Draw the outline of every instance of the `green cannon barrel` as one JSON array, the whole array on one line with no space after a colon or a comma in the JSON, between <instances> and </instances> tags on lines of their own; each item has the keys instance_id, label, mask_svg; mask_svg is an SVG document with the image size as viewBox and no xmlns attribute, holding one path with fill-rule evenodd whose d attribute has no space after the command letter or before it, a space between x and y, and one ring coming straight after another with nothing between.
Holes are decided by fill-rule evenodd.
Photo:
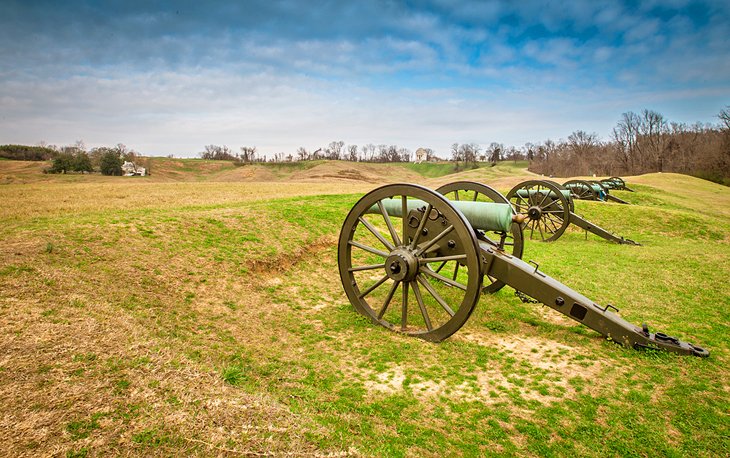
<instances>
[{"instance_id":1,"label":"green cannon barrel","mask_svg":"<svg viewBox=\"0 0 730 458\"><path fill-rule=\"evenodd\" d=\"M606 193L602 186L596 183L587 183L599 198L601 200L605 200ZM581 183L569 183L564 186L570 189L575 188L581 189L585 186Z\"/></svg>"},{"instance_id":2,"label":"green cannon barrel","mask_svg":"<svg viewBox=\"0 0 730 458\"><path fill-rule=\"evenodd\" d=\"M501 231L505 232L509 231L511 227L513 214L511 205L507 204L489 202L459 201L450 201L454 207L461 211L473 228L488 231ZM402 203L401 199L385 199L381 201L389 216L402 218ZM407 208L408 212L416 209L423 208L427 205L425 201L410 198L407 202ZM381 214L377 205L374 205L366 212L372 214Z\"/></svg>"},{"instance_id":3,"label":"green cannon barrel","mask_svg":"<svg viewBox=\"0 0 730 458\"><path fill-rule=\"evenodd\" d=\"M517 195L523 198L527 198L529 194L531 196L539 192L543 192L536 189L518 189L516 192ZM569 189L561 189L560 192L564 195L566 199L570 199L571 194ZM549 191L552 198L556 197L554 191Z\"/></svg>"}]
</instances>

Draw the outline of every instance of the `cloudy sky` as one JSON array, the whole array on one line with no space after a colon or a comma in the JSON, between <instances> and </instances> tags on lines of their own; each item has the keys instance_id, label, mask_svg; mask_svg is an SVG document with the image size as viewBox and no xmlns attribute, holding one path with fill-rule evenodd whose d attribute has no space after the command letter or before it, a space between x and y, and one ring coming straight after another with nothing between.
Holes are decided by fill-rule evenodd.
<instances>
[{"instance_id":1,"label":"cloudy sky","mask_svg":"<svg viewBox=\"0 0 730 458\"><path fill-rule=\"evenodd\" d=\"M256 146L260 153L293 153L299 145L312 150L338 139L348 144L395 144L408 148L431 147L444 157L453 142L487 144L494 141L510 145L564 138L577 129L597 133L605 140L623 112L652 108L674 122L716 122L716 114L730 102L730 4L727 0L591 1L356 1L117 1L0 0L0 143L66 145L81 139L89 147L122 143L144 154L194 156L206 145Z\"/></svg>"}]
</instances>

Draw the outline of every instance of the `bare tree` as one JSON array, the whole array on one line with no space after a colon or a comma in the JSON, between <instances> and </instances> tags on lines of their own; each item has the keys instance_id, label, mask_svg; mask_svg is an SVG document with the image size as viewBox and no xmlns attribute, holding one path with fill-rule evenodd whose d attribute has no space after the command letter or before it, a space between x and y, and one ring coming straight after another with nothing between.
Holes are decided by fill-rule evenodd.
<instances>
[{"instance_id":1,"label":"bare tree","mask_svg":"<svg viewBox=\"0 0 730 458\"><path fill-rule=\"evenodd\" d=\"M639 144L641 147L643 171L650 171L654 170L663 171L663 155L666 149L666 143L668 139L667 121L660 113L650 110L644 109L642 113L640 127L640 140Z\"/></svg>"},{"instance_id":2,"label":"bare tree","mask_svg":"<svg viewBox=\"0 0 730 458\"><path fill-rule=\"evenodd\" d=\"M569 137L565 146L566 154L565 160L569 162L568 167L572 167L575 173L586 174L595 173L595 166L598 160L597 151L600 142L596 133L588 133L582 130L578 130L573 132Z\"/></svg>"},{"instance_id":3,"label":"bare tree","mask_svg":"<svg viewBox=\"0 0 730 458\"><path fill-rule=\"evenodd\" d=\"M230 148L224 145L223 146L211 145L213 144L204 146L204 152L199 153L202 159L213 160L222 160L235 161L240 160L238 156L233 154Z\"/></svg>"},{"instance_id":4,"label":"bare tree","mask_svg":"<svg viewBox=\"0 0 730 458\"><path fill-rule=\"evenodd\" d=\"M256 147L250 147L244 146L240 148L240 159L242 162L251 163L255 161L256 151Z\"/></svg>"},{"instance_id":5,"label":"bare tree","mask_svg":"<svg viewBox=\"0 0 730 458\"><path fill-rule=\"evenodd\" d=\"M464 160L463 159L462 151L459 144L454 142L451 146L451 157L454 162L455 162L455 166L458 171L459 168L459 163Z\"/></svg>"},{"instance_id":6,"label":"bare tree","mask_svg":"<svg viewBox=\"0 0 730 458\"><path fill-rule=\"evenodd\" d=\"M730 130L730 106L727 106L723 109L722 109L718 115L718 117L724 127L724 130Z\"/></svg>"},{"instance_id":7,"label":"bare tree","mask_svg":"<svg viewBox=\"0 0 730 458\"><path fill-rule=\"evenodd\" d=\"M348 155L348 160L353 162L357 162L358 158L358 157L357 153L358 149L357 145L350 145L347 147Z\"/></svg>"},{"instance_id":8,"label":"bare tree","mask_svg":"<svg viewBox=\"0 0 730 458\"><path fill-rule=\"evenodd\" d=\"M530 162L531 162L535 159L535 155L536 147L535 145L529 142L526 142L522 148L525 158Z\"/></svg>"},{"instance_id":9,"label":"bare tree","mask_svg":"<svg viewBox=\"0 0 730 458\"><path fill-rule=\"evenodd\" d=\"M298 160L301 161L309 160L310 156L306 149L303 147L299 147L296 152Z\"/></svg>"},{"instance_id":10,"label":"bare tree","mask_svg":"<svg viewBox=\"0 0 730 458\"><path fill-rule=\"evenodd\" d=\"M344 145L344 141L332 141L326 150L327 152L327 158L331 160L341 160L342 150Z\"/></svg>"},{"instance_id":11,"label":"bare tree","mask_svg":"<svg viewBox=\"0 0 730 458\"><path fill-rule=\"evenodd\" d=\"M462 144L459 148L459 155L466 165L470 165L475 168L477 167L478 156L481 150L480 146L474 143L468 144Z\"/></svg>"},{"instance_id":12,"label":"bare tree","mask_svg":"<svg viewBox=\"0 0 730 458\"><path fill-rule=\"evenodd\" d=\"M621 168L621 172L628 172L633 171L635 162L638 155L638 142L640 127L640 118L636 113L630 112L622 114L621 118L613 130L613 135Z\"/></svg>"},{"instance_id":13,"label":"bare tree","mask_svg":"<svg viewBox=\"0 0 730 458\"><path fill-rule=\"evenodd\" d=\"M380 162L389 162L388 157L388 146L384 144L381 144L377 146L377 161Z\"/></svg>"},{"instance_id":14,"label":"bare tree","mask_svg":"<svg viewBox=\"0 0 730 458\"><path fill-rule=\"evenodd\" d=\"M504 150L504 145L496 142L492 142L486 149L486 153L490 162L495 163L503 159L502 155Z\"/></svg>"},{"instance_id":15,"label":"bare tree","mask_svg":"<svg viewBox=\"0 0 730 458\"><path fill-rule=\"evenodd\" d=\"M398 155L398 160L404 162L410 162L412 154L410 150L406 148L398 148L397 157Z\"/></svg>"}]
</instances>

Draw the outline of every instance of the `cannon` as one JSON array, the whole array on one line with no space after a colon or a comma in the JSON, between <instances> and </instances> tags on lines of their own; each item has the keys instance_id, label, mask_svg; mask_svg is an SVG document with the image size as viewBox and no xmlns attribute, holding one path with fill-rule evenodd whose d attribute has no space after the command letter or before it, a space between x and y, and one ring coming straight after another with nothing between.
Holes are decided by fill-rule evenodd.
<instances>
[{"instance_id":1,"label":"cannon","mask_svg":"<svg viewBox=\"0 0 730 458\"><path fill-rule=\"evenodd\" d=\"M582 200L607 201L611 201L623 204L627 204L629 203L609 193L610 187L599 181L575 180L570 180L562 184L564 187L570 190L574 198Z\"/></svg>"},{"instance_id":2,"label":"cannon","mask_svg":"<svg viewBox=\"0 0 730 458\"><path fill-rule=\"evenodd\" d=\"M503 227L492 228L492 230L477 228L475 230L481 238L488 238L492 244L498 246L501 250L509 252L513 256L522 258L524 243L522 226L527 219L526 215L519 216L505 196L495 189L481 183L469 181L457 181L439 187L436 191L445 196L451 201L460 202L487 202L510 205L514 219L509 223L508 231ZM483 283L489 283L482 287L485 292L494 293L503 287L504 283L494 278L486 276Z\"/></svg>"},{"instance_id":3,"label":"cannon","mask_svg":"<svg viewBox=\"0 0 730 458\"><path fill-rule=\"evenodd\" d=\"M623 179L619 177L610 177L610 178L599 180L602 184L610 189L625 190L631 192L635 192L628 187Z\"/></svg>"},{"instance_id":4,"label":"cannon","mask_svg":"<svg viewBox=\"0 0 730 458\"><path fill-rule=\"evenodd\" d=\"M558 239L564 232L570 223L603 238L620 244L641 245L632 240L617 236L594 224L574 213L573 189L567 189L554 182L543 180L530 180L518 184L510 190L506 197L512 204L517 213L527 215L525 230L529 229L531 239L537 233L543 241L553 241Z\"/></svg>"},{"instance_id":5,"label":"cannon","mask_svg":"<svg viewBox=\"0 0 730 458\"><path fill-rule=\"evenodd\" d=\"M345 293L356 310L373 322L390 330L434 342L442 341L458 331L472 314L482 292L485 277L490 277L519 291L522 297L540 302L627 347L662 350L687 355L708 356L709 352L703 348L659 332L650 332L648 325L636 326L621 318L616 308L609 304L602 306L542 272L537 265L531 265L512 255L484 234L491 232L510 232L519 218L511 206L503 203L471 201L452 201L439 193L421 186L409 184L389 184L367 193L354 205L344 220L338 240L338 268Z\"/></svg>"}]
</instances>

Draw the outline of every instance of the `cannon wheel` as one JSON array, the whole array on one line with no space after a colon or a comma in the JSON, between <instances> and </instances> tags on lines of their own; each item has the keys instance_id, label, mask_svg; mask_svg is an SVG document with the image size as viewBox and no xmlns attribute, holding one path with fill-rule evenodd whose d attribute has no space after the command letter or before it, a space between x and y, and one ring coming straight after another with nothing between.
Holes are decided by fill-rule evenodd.
<instances>
[{"instance_id":1,"label":"cannon wheel","mask_svg":"<svg viewBox=\"0 0 730 458\"><path fill-rule=\"evenodd\" d=\"M613 190L614 189L618 189L620 188L620 184L618 182L614 181L611 179L604 179L600 180L600 182L603 186Z\"/></svg>"},{"instance_id":2,"label":"cannon wheel","mask_svg":"<svg viewBox=\"0 0 730 458\"><path fill-rule=\"evenodd\" d=\"M537 231L542 241L554 241L560 237L570 223L571 210L569 200L560 192L560 188L551 182L539 180L530 180L517 185L508 192L507 197L516 212L522 214L527 214L528 218L524 224L524 231L529 230L531 240Z\"/></svg>"},{"instance_id":3,"label":"cannon wheel","mask_svg":"<svg viewBox=\"0 0 730 458\"><path fill-rule=\"evenodd\" d=\"M625 182L622 178L618 177L610 177L609 180L612 181L616 182L618 186L617 189L624 189L625 187Z\"/></svg>"},{"instance_id":4,"label":"cannon wheel","mask_svg":"<svg viewBox=\"0 0 730 458\"><path fill-rule=\"evenodd\" d=\"M599 194L599 200L605 201L609 200L607 196L610 194L611 187L606 184L601 182L602 181L595 180L591 180L588 182L594 184L598 185L603 192L604 196L603 200Z\"/></svg>"},{"instance_id":5,"label":"cannon wheel","mask_svg":"<svg viewBox=\"0 0 730 458\"><path fill-rule=\"evenodd\" d=\"M471 314L479 299L482 282L481 251L474 231L461 212L454 208L444 196L424 187L405 184L392 184L375 189L364 196L354 205L343 223L338 243L338 264L343 287L350 301L358 312L388 329L436 342L445 339L461 328ZM389 199L396 200L388 204L402 205L401 214L409 215L407 203L410 198L425 202L424 208L413 211L428 216L428 220L437 222L440 233L421 231L427 219L395 218L390 216L384 204ZM427 254L427 245L435 240L436 244L450 247L452 255L439 257ZM453 265L453 276L449 271L449 265Z\"/></svg>"},{"instance_id":6,"label":"cannon wheel","mask_svg":"<svg viewBox=\"0 0 730 458\"><path fill-rule=\"evenodd\" d=\"M590 183L584 180L570 180L562 184L566 187L571 190L571 192L577 199L584 200L599 200L599 196L593 188Z\"/></svg>"},{"instance_id":7,"label":"cannon wheel","mask_svg":"<svg viewBox=\"0 0 730 458\"><path fill-rule=\"evenodd\" d=\"M436 190L451 200L461 200L480 201L510 204L509 200L499 192L485 184L469 181L458 181L441 186ZM514 221L510 230L507 234L500 232L491 232L487 234L477 230L477 237L487 241L500 249L509 251L515 257L522 258L524 244L522 226ZM506 283L487 276L484 280L483 292L493 293L501 289ZM513 207L513 214L516 214Z\"/></svg>"}]
</instances>

